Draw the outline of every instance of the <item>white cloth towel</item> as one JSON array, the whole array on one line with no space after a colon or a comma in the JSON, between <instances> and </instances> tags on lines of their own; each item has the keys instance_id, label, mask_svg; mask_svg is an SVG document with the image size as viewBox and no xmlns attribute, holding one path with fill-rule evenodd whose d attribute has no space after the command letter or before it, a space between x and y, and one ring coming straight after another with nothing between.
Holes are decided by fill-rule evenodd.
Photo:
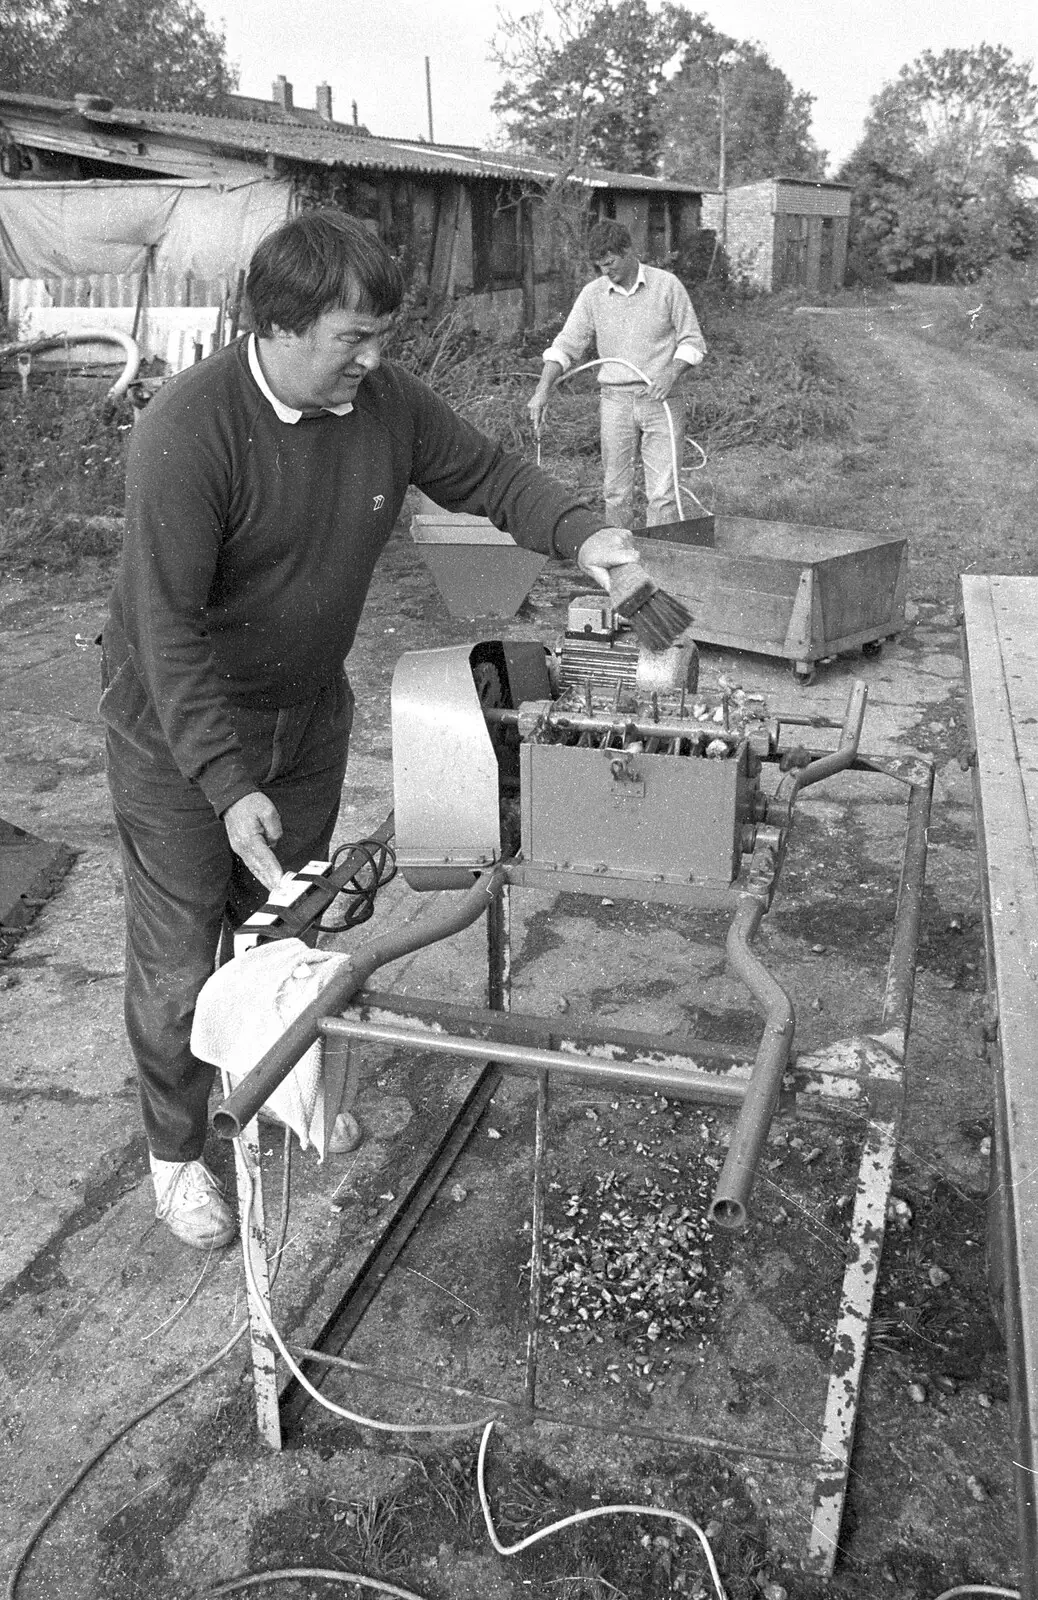
<instances>
[{"instance_id":1,"label":"white cloth towel","mask_svg":"<svg viewBox=\"0 0 1038 1600\"><path fill-rule=\"evenodd\" d=\"M198 997L190 1040L192 1052L200 1059L220 1068L234 1086L250 1071L290 1024L350 958L344 954L312 950L298 939L290 938L263 943L222 965L204 985ZM266 1102L267 1109L296 1134L303 1150L313 1145L322 1160L327 1134L338 1108L332 1106L327 1128L320 1040L310 1048Z\"/></svg>"}]
</instances>

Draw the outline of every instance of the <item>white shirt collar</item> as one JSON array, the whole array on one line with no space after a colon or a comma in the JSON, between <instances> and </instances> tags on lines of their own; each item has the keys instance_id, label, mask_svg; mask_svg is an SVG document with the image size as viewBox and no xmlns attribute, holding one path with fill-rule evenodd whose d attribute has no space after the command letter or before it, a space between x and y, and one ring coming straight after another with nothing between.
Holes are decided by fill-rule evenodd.
<instances>
[{"instance_id":1,"label":"white shirt collar","mask_svg":"<svg viewBox=\"0 0 1038 1600\"><path fill-rule=\"evenodd\" d=\"M626 297L632 296L639 287L646 284L646 278L643 264L639 261L637 276L630 288L626 288L607 279L608 287L608 292L621 294Z\"/></svg>"},{"instance_id":2,"label":"white shirt collar","mask_svg":"<svg viewBox=\"0 0 1038 1600\"><path fill-rule=\"evenodd\" d=\"M297 424L305 414L300 410L286 405L273 393L263 373L259 358L257 336L251 333L248 342L248 359L251 372L259 388L281 421L288 424ZM353 409L352 401L342 404L320 408L338 416L348 415Z\"/></svg>"}]
</instances>

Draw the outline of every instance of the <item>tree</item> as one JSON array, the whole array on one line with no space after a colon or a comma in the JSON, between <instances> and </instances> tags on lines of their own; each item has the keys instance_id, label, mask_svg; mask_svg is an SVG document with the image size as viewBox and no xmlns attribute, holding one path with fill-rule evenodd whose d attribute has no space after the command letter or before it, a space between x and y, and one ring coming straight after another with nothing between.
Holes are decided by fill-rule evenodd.
<instances>
[{"instance_id":1,"label":"tree","mask_svg":"<svg viewBox=\"0 0 1038 1600\"><path fill-rule=\"evenodd\" d=\"M80 92L103 94L119 104L144 109L210 109L237 86L237 74L227 63L225 37L209 28L195 0L0 0L0 79L6 87L68 99ZM8 33L8 16L14 25Z\"/></svg>"},{"instance_id":2,"label":"tree","mask_svg":"<svg viewBox=\"0 0 1038 1600\"><path fill-rule=\"evenodd\" d=\"M823 177L826 155L815 145L810 132L812 96L797 90L756 45L741 44L720 34L697 41L697 48L687 50L679 71L659 90L652 113L659 134L662 169L665 175L690 181L720 181L720 147L723 105L725 137L725 187L775 175Z\"/></svg>"},{"instance_id":3,"label":"tree","mask_svg":"<svg viewBox=\"0 0 1038 1600\"><path fill-rule=\"evenodd\" d=\"M571 168L586 163L641 173L688 177L698 182L718 172L721 84L719 63L728 59L725 83L730 182L780 172L819 175L825 162L809 134L811 97L797 91L759 48L719 33L704 17L666 0L651 12L645 0L547 0L547 8L514 18L501 14L491 53L509 80L493 101L512 141L529 152L553 157Z\"/></svg>"},{"instance_id":4,"label":"tree","mask_svg":"<svg viewBox=\"0 0 1038 1600\"><path fill-rule=\"evenodd\" d=\"M45 73L49 53L52 48L55 29L54 7L31 0L0 0L0 85L16 92L32 92Z\"/></svg>"},{"instance_id":5,"label":"tree","mask_svg":"<svg viewBox=\"0 0 1038 1600\"><path fill-rule=\"evenodd\" d=\"M947 50L938 57L927 51L872 100L862 139L839 175L854 186L851 247L860 271L878 269L893 277L969 278L996 259L1027 254L1034 243L1035 217L1020 195L1019 177L1037 166L1027 143L1038 133L1038 92L1030 80L1031 63L1017 64L1007 49L984 44L972 50Z\"/></svg>"},{"instance_id":6,"label":"tree","mask_svg":"<svg viewBox=\"0 0 1038 1600\"><path fill-rule=\"evenodd\" d=\"M549 14L543 10L512 19L502 14L490 53L508 80L492 102L514 146L556 159L569 168L591 164L616 170L652 173L657 169L659 134L652 117L653 102L668 63L704 22L666 0L658 11L650 11L645 0L627 0L619 6L604 0L548 0Z\"/></svg>"}]
</instances>

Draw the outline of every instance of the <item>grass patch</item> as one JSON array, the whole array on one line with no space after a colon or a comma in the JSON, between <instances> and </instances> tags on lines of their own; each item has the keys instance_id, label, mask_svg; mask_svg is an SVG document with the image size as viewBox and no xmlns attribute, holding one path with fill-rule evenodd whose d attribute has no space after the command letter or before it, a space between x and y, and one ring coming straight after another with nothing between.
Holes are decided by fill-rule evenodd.
<instances>
[{"instance_id":1,"label":"grass patch","mask_svg":"<svg viewBox=\"0 0 1038 1600\"><path fill-rule=\"evenodd\" d=\"M1038 351L1038 262L1032 260L1021 263L1007 263L991 269L952 300L938 304L933 315L933 327L927 330L931 341L957 353L974 349Z\"/></svg>"},{"instance_id":2,"label":"grass patch","mask_svg":"<svg viewBox=\"0 0 1038 1600\"><path fill-rule=\"evenodd\" d=\"M701 1547L691 1531L666 1520L621 1513L573 1524L509 1558L496 1557L488 1539L476 1487L476 1443L468 1440L456 1449L385 1459L412 1470L397 1473L392 1488L343 1501L323 1493L316 1483L307 1495L253 1521L248 1561L253 1571L307 1564L360 1573L435 1597L448 1593L511 1592L562 1600L665 1600L673 1595L698 1600L713 1592ZM667 1454L636 1482L611 1482L592 1473L569 1477L532 1451L499 1443L490 1452L486 1485L498 1538L509 1545L576 1513L612 1504L674 1505L710 1529L711 1544L731 1600L757 1600L774 1570L767 1557L766 1527L735 1471L714 1457ZM311 1580L306 1593L332 1597L332 1586ZM334 1452L327 1476L334 1482Z\"/></svg>"}]
</instances>

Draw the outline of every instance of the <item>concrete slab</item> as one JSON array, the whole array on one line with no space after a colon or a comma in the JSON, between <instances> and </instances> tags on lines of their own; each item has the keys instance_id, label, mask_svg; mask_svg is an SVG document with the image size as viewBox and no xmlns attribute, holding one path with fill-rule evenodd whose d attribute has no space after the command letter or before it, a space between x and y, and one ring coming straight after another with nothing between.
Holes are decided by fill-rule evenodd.
<instances>
[{"instance_id":1,"label":"concrete slab","mask_svg":"<svg viewBox=\"0 0 1038 1600\"><path fill-rule=\"evenodd\" d=\"M0 1423L0 1563L9 1563L63 1481L117 1426L212 1355L241 1323L244 1279L236 1250L208 1262L186 1253L155 1224L121 1019L122 924L117 862L104 791L92 640L103 611L96 593L23 618L0 634L0 702L11 734L0 772L0 813L37 833L65 838L79 853L75 867L3 969L0 1006L13 1066L1 1091L0 1204L8 1221L0 1257L0 1357L6 1381ZM286 1455L270 1459L255 1442L244 1354L239 1349L209 1377L160 1409L90 1474L33 1558L18 1597L132 1594L141 1580L174 1596L230 1576L277 1549L295 1552L301 1503L322 1508L333 1544L358 1502L414 1481L406 1457L388 1454L374 1435L315 1415ZM931 607L877 657L837 661L800 687L784 662L704 649L703 676L763 691L774 710L839 717L856 676L871 686L864 747L884 757L935 747L945 784L931 832L932 858L912 1043L906 1160L922 1176L935 1170L975 1193L986 1177L976 1126L987 1104L981 973L972 969L972 836L954 765L964 723L950 613ZM853 780L810 796L798 818L783 891L761 934L761 953L796 994L801 1049L867 1027L879 1013L903 786ZM513 1391L523 1352L515 1343L515 1280L493 1289L482 1268L522 1266L523 1226L498 1201L526 1162L529 1088L509 1083L494 1104L502 1141L478 1140L460 1179L465 1202L437 1201L432 1238L378 1309L363 1344L439 1380L482 1374ZM554 905L549 897L521 894L515 904L516 1002L546 1014L606 1016L620 1026L749 1031L755 1020L706 933L665 908ZM300 1339L329 1311L334 1280L360 1259L429 1140L472 1078L367 1053L359 1112L370 1136L360 1150L326 1170L299 1164L276 1307L280 1325ZM788 1443L798 1431L780 1409L818 1390L822 1358L782 1308L804 1304L829 1263L829 1247L770 1219L786 1202L772 1195L751 1274L725 1263L722 1354L673 1363L659 1389L642 1395L646 1415L678 1406L689 1430L765 1428ZM363 837L392 807L388 682L400 651L477 637L449 618L400 530L379 572L350 669L360 702L338 840ZM673 1478L647 1453L558 1429L537 1444L556 1470L595 1468L607 1481L659 1497ZM485 966L481 931L394 964L383 978L408 992L479 1000ZM559 1185L575 1175L574 1151L613 1163L610 1143L634 1138L599 1094L563 1098ZM796 1544L781 1463L767 1471L741 1463L723 1491L784 1550ZM499 637L551 639L560 631L573 574L546 570L521 614L497 630ZM432 1552L429 1572L451 1595L512 1593L500 1572ZM796 1156L768 1175L827 1219L840 1154L827 1146L813 1200L789 1181L815 1182ZM419 913L418 897L398 882L378 901L379 926ZM347 1386L348 1404L390 1405L360 1379ZM276 1213L279 1160L271 1134L268 1207ZM500 1445L508 1469L522 1466L515 1440ZM429 1462L430 1441L409 1440L408 1453ZM971 1071L947 1069L965 1054Z\"/></svg>"}]
</instances>

